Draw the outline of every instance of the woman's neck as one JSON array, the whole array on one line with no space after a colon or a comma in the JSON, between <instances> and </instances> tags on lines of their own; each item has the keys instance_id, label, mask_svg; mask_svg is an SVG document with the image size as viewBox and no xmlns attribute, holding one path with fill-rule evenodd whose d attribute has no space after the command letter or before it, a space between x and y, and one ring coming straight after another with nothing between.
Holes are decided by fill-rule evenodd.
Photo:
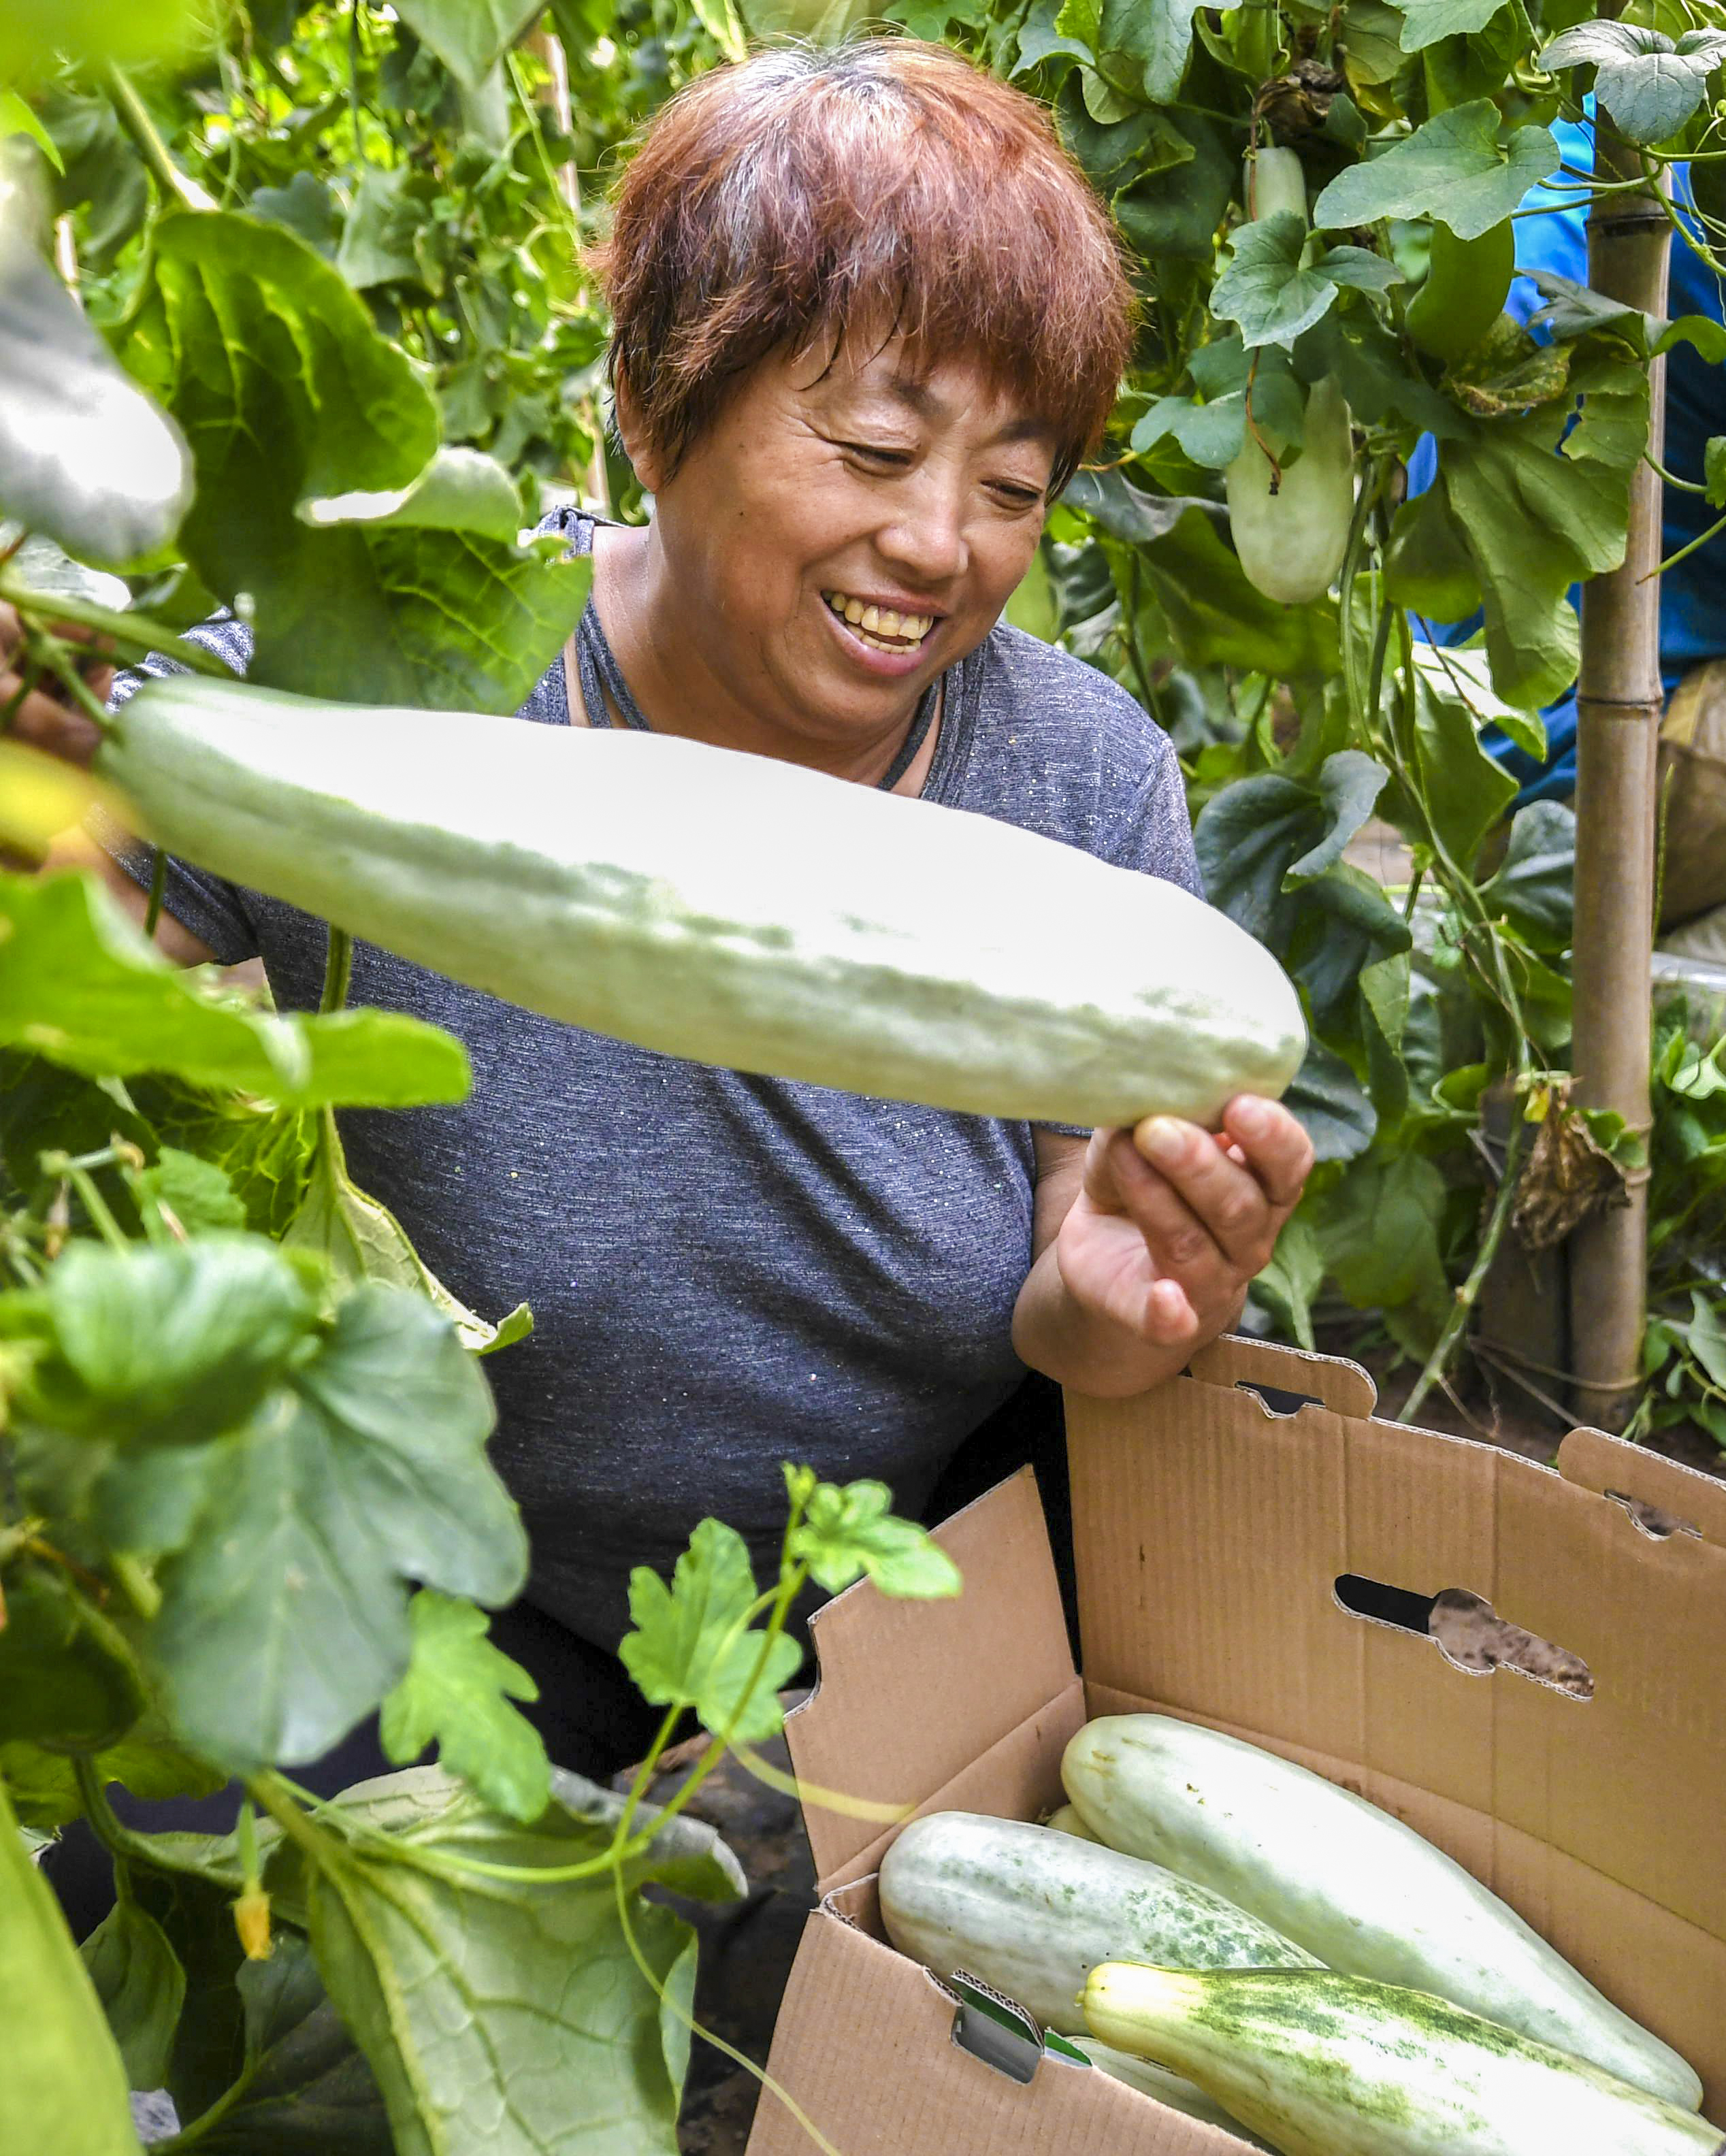
<instances>
[{"instance_id":1,"label":"woman's neck","mask_svg":"<svg viewBox=\"0 0 1726 2156\"><path fill-rule=\"evenodd\" d=\"M890 770L917 713L916 698L886 732L866 742L815 740L736 695L716 667L686 603L680 598L652 526L598 526L593 533L593 600L603 630L638 706L653 731L773 757L858 783L877 785ZM933 747L934 729L895 791L920 791Z\"/></svg>"}]
</instances>

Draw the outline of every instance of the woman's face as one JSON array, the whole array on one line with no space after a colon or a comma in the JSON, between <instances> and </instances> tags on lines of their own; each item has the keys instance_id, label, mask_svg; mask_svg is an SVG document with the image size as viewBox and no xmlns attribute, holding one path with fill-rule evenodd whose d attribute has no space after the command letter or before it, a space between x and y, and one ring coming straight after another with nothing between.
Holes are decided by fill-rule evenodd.
<instances>
[{"instance_id":1,"label":"woman's face","mask_svg":"<svg viewBox=\"0 0 1726 2156\"><path fill-rule=\"evenodd\" d=\"M1031 562L1041 530L1056 445L1052 429L989 385L979 369L958 362L915 370L902 341L876 350L850 345L829 368L819 357L770 357L747 377L655 495L657 539L699 660L722 689L764 723L815 743L869 739L903 721L933 678L982 642Z\"/></svg>"}]
</instances>

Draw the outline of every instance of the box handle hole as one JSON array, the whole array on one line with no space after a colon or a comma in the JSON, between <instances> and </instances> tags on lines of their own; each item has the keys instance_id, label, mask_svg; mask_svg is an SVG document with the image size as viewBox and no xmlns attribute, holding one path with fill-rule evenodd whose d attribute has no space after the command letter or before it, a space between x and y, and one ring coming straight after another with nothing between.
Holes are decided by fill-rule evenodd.
<instances>
[{"instance_id":1,"label":"box handle hole","mask_svg":"<svg viewBox=\"0 0 1726 2156\"><path fill-rule=\"evenodd\" d=\"M1353 1573L1343 1573L1333 1582L1337 1600L1351 1614L1431 1639L1451 1666L1469 1673L1488 1673L1500 1668L1509 1669L1572 1698L1586 1702L1594 1697L1595 1680L1585 1660L1572 1652L1499 1616L1490 1604L1471 1591L1451 1588L1429 1597Z\"/></svg>"},{"instance_id":2,"label":"box handle hole","mask_svg":"<svg viewBox=\"0 0 1726 2156\"><path fill-rule=\"evenodd\" d=\"M1603 1493L1607 1498L1623 1507L1638 1529L1652 1539L1665 1540L1680 1533L1703 1539L1703 1532L1698 1524L1620 1490L1607 1489Z\"/></svg>"},{"instance_id":3,"label":"box handle hole","mask_svg":"<svg viewBox=\"0 0 1726 2156\"><path fill-rule=\"evenodd\" d=\"M1324 1402L1315 1395L1271 1387L1245 1379L1236 1379L1236 1389L1254 1395L1258 1399L1268 1415L1277 1419L1287 1419L1307 1406L1323 1407Z\"/></svg>"}]
</instances>

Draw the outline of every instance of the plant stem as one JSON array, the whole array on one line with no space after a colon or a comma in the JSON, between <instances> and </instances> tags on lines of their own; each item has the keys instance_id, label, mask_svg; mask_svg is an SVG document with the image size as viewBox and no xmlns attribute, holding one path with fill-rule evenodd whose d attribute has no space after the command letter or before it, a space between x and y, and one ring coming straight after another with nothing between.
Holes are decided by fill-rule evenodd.
<instances>
[{"instance_id":1,"label":"plant stem","mask_svg":"<svg viewBox=\"0 0 1726 2156\"><path fill-rule=\"evenodd\" d=\"M167 197L186 211L214 210L215 201L198 182L176 167L135 86L119 67L110 63L105 71L110 97L122 127L131 138L149 170Z\"/></svg>"},{"instance_id":2,"label":"plant stem","mask_svg":"<svg viewBox=\"0 0 1726 2156\"><path fill-rule=\"evenodd\" d=\"M329 929L325 977L320 1005L321 1014L333 1013L344 1008L350 984L352 963L352 939L351 934L331 925Z\"/></svg>"},{"instance_id":3,"label":"plant stem","mask_svg":"<svg viewBox=\"0 0 1726 2156\"><path fill-rule=\"evenodd\" d=\"M174 658L193 671L231 682L235 677L230 667L203 646L184 639L145 615L108 608L73 596L40 593L0 571L0 600L17 606L20 612L95 629L121 644L141 654L155 652Z\"/></svg>"},{"instance_id":4,"label":"plant stem","mask_svg":"<svg viewBox=\"0 0 1726 2156\"><path fill-rule=\"evenodd\" d=\"M80 1754L73 1760L74 1779L90 1829L110 1855L154 1870L195 1878L223 1891L229 1883L221 1875L196 1861L168 1855L158 1845L163 1838L129 1829L116 1817L105 1795L105 1788L90 1757Z\"/></svg>"},{"instance_id":5,"label":"plant stem","mask_svg":"<svg viewBox=\"0 0 1726 2156\"><path fill-rule=\"evenodd\" d=\"M153 942L160 918L165 891L167 858L165 851L159 846L153 849L152 870L143 928L144 936Z\"/></svg>"},{"instance_id":6,"label":"plant stem","mask_svg":"<svg viewBox=\"0 0 1726 2156\"><path fill-rule=\"evenodd\" d=\"M1430 1391L1442 1379L1453 1349L1464 1328L1497 1251L1513 1208L1516 1188L1516 1173L1526 1128L1518 1102L1513 1101L1513 1117L1499 1186L1476 1258L1463 1284L1456 1291L1454 1302L1431 1353L1401 1408L1399 1420L1410 1421Z\"/></svg>"},{"instance_id":7,"label":"plant stem","mask_svg":"<svg viewBox=\"0 0 1726 2156\"><path fill-rule=\"evenodd\" d=\"M1637 580L1638 584L1645 583L1683 561L1726 529L1726 514L1723 516L1703 531L1674 554L1658 562Z\"/></svg>"},{"instance_id":8,"label":"plant stem","mask_svg":"<svg viewBox=\"0 0 1726 2156\"><path fill-rule=\"evenodd\" d=\"M153 2145L159 2156L174 2156L176 2152L193 2148L208 2135L242 2099L256 2076L260 2061L255 2057L243 2066L235 2081L203 2113L171 2138Z\"/></svg>"}]
</instances>

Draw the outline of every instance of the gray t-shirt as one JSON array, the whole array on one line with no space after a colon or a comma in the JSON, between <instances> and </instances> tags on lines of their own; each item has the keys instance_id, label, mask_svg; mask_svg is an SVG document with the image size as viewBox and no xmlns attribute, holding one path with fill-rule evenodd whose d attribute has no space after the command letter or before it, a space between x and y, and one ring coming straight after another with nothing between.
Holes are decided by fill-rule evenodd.
<instances>
[{"instance_id":1,"label":"gray t-shirt","mask_svg":"<svg viewBox=\"0 0 1726 2156\"><path fill-rule=\"evenodd\" d=\"M359 942L351 999L415 1015L460 1037L474 1064L472 1096L460 1106L344 1113L342 1127L352 1176L395 1213L434 1273L485 1317L530 1301L536 1332L485 1363L501 1414L492 1453L525 1513L532 1547L532 1600L595 1643L611 1647L627 1625L627 1578L637 1563L667 1572L697 1520L711 1513L744 1533L765 1584L776 1574L784 1501L781 1461L808 1461L826 1479L882 1478L912 1517L961 1441L1013 1391L1025 1373L1010 1343L1010 1314L1030 1262L1034 1161L1031 1127L705 1067L543 1019ZM925 798L990 815L1199 891L1181 774L1167 737L1124 691L1091 667L1004 624L946 676L944 714ZM226 963L259 955L280 1008L316 1009L326 945L324 925L295 908L172 861L165 904ZM562 660L549 667L519 716L542 725L570 722ZM221 618L192 633L239 665L249 654L244 627ZM149 852L117 848L131 874L148 880ZM584 552L592 531L586 519L561 527Z\"/></svg>"}]
</instances>

